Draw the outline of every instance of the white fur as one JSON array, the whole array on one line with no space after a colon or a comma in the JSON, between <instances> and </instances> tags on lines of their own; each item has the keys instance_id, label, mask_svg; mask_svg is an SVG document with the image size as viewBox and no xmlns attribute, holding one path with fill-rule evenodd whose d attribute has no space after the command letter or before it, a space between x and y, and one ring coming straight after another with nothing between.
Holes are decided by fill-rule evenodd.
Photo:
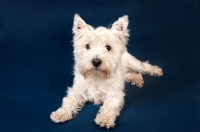
<instances>
[{"instance_id":1,"label":"white fur","mask_svg":"<svg viewBox=\"0 0 200 132\"><path fill-rule=\"evenodd\" d=\"M74 34L73 41L75 62L74 71L74 82L73 86L68 88L67 96L63 98L63 102L61 108L54 112L53 111L50 117L55 123L64 122L73 118L78 112L82 107L86 101L91 101L97 104L103 104L100 109L96 117L95 122L102 127L110 128L115 126L115 118L119 115L124 103L124 85L125 81L131 81L132 85L137 85L138 87L142 87L144 82L141 74L146 74L158 76L162 76L162 69L156 66L153 66L146 62L142 62L138 60L133 56L128 53L126 49L126 45L128 40L129 34L127 27L128 25L128 16L124 16L120 18L115 22L113 24L111 30L104 27L99 27L95 29L89 25L85 23L85 21L81 19L79 15L75 14L74 20L73 33ZM102 64L96 68L93 66L92 61L95 57L102 60ZM110 52L105 47L109 45L111 48ZM89 45L89 49L86 48L87 43Z\"/></svg>"}]
</instances>

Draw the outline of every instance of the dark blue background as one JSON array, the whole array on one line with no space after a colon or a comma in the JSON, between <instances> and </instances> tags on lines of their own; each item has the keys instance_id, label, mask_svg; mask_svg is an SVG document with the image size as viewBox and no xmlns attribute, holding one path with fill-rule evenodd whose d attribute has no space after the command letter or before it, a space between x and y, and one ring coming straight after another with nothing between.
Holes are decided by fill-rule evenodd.
<instances>
[{"instance_id":1,"label":"dark blue background","mask_svg":"<svg viewBox=\"0 0 200 132\"><path fill-rule=\"evenodd\" d=\"M72 30L73 18L75 13L79 13L82 18L88 23L95 27L100 26L105 26L107 27L120 17L126 14L129 15L130 40L128 46L128 51L142 61L150 60L151 64L158 65L163 68L164 76L159 78L144 75L145 86L141 89L126 83L125 89L127 94L125 98L125 105L120 115L117 119L115 128L107 131L127 132L200 132L200 61L200 4L198 0L123 0L98 0L100 1L77 0L0 0L0 132L75 132L81 131L90 132L107 130L100 128L93 122L99 107L88 102L75 119L63 124L55 124L49 118L50 113L58 108L61 104L62 99L65 95L66 87L72 85L73 78L72 73L73 68L72 43Z\"/></svg>"}]
</instances>

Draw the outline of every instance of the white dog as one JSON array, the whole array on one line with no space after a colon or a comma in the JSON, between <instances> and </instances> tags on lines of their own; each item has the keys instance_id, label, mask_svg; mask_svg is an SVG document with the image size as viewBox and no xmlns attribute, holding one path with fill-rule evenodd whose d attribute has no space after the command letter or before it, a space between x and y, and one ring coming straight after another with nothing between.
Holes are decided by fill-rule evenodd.
<instances>
[{"instance_id":1,"label":"white dog","mask_svg":"<svg viewBox=\"0 0 200 132\"><path fill-rule=\"evenodd\" d=\"M79 15L75 14L74 20L73 31L74 36L73 39L74 55L75 59L74 74L74 82L73 86L68 88L67 96L63 98L63 102L61 108L51 114L50 117L53 121L57 123L61 123L71 119L79 112L86 101L91 101L97 104L103 104L100 109L95 119L96 124L100 125L100 127L104 127L108 129L115 126L115 118L119 115L124 103L124 87L125 81L131 81L131 83L136 85L139 87L143 87L143 81L142 74L147 74L155 76L163 76L162 69L157 66L153 66L146 62L142 62L138 60L133 56L128 53L126 47L129 35L129 30L127 29L128 23L128 17L124 16L115 21L110 29L103 27L99 27L95 29L89 25L85 23L85 21L81 19Z\"/></svg>"}]
</instances>

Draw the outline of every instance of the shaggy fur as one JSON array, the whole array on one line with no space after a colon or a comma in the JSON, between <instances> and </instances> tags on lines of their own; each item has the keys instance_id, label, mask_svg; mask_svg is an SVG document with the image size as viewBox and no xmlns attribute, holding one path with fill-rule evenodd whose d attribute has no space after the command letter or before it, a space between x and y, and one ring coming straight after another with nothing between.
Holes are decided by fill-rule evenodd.
<instances>
[{"instance_id":1,"label":"shaggy fur","mask_svg":"<svg viewBox=\"0 0 200 132\"><path fill-rule=\"evenodd\" d=\"M74 55L75 59L74 74L74 79L73 86L68 88L67 96L63 98L63 102L61 107L56 111L51 113L50 117L53 121L57 123L61 123L71 119L79 112L86 101L91 101L97 104L103 104L100 109L95 119L95 121L100 127L104 127L108 129L115 126L115 118L119 115L124 103L124 86L126 80L132 84L142 88L144 82L141 74L148 74L154 76L162 76L163 74L162 69L157 66L153 66L146 62L142 62L138 60L133 56L129 54L126 48L127 43L129 35L129 30L127 29L128 23L128 17L126 16L120 17L117 21L113 23L112 27L108 29L104 27L99 27L95 29L89 25L85 23L85 21L81 19L79 15L75 13L73 31L74 36L73 39Z\"/></svg>"}]
</instances>

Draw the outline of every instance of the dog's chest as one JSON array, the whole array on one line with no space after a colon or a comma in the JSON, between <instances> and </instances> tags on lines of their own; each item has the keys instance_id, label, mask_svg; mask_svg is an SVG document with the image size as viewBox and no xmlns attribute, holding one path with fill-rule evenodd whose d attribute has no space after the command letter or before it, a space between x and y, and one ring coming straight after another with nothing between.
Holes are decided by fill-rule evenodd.
<instances>
[{"instance_id":1,"label":"dog's chest","mask_svg":"<svg viewBox=\"0 0 200 132\"><path fill-rule=\"evenodd\" d=\"M88 98L88 100L94 102L95 104L99 104L103 102L105 100L107 93L106 86L102 84L94 83L92 85L88 85L88 87L86 91L86 95Z\"/></svg>"}]
</instances>

